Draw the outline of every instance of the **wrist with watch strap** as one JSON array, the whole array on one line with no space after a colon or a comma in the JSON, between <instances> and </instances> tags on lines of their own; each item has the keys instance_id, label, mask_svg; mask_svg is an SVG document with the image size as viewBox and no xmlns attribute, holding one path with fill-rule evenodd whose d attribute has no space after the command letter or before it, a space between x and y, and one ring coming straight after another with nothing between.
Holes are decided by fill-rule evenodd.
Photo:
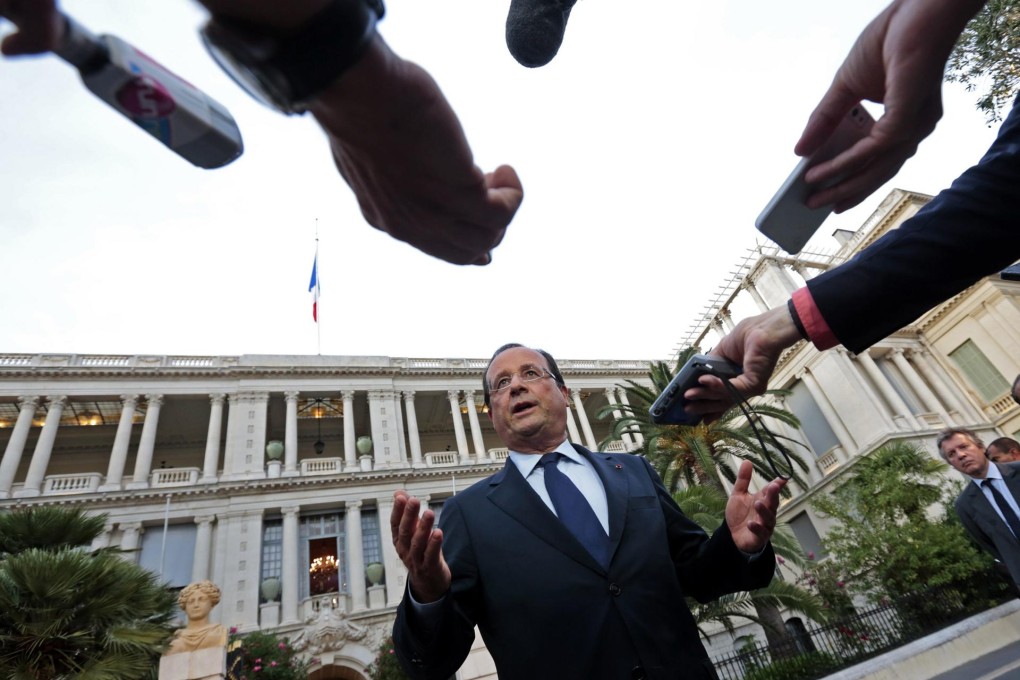
<instances>
[{"instance_id":1,"label":"wrist with watch strap","mask_svg":"<svg viewBox=\"0 0 1020 680\"><path fill-rule=\"evenodd\" d=\"M287 114L303 114L311 100L339 78L362 57L375 35L376 23L385 15L383 0L331 0L326 6L294 30L286 32L238 19L214 15L200 31L203 42L214 59L235 82L261 103Z\"/></svg>"}]
</instances>

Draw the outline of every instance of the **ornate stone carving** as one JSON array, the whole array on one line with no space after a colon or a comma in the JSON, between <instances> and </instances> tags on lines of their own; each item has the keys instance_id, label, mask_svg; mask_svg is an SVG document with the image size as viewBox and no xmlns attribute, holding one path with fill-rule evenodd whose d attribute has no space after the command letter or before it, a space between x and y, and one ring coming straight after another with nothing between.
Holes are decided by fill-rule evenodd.
<instances>
[{"instance_id":1,"label":"ornate stone carving","mask_svg":"<svg viewBox=\"0 0 1020 680\"><path fill-rule=\"evenodd\" d=\"M292 640L292 645L296 650L315 655L328 651L336 651L341 649L347 641L362 642L369 633L369 629L348 620L347 613L339 608L334 608L323 602L318 612L311 615L306 619L306 629Z\"/></svg>"}]
</instances>

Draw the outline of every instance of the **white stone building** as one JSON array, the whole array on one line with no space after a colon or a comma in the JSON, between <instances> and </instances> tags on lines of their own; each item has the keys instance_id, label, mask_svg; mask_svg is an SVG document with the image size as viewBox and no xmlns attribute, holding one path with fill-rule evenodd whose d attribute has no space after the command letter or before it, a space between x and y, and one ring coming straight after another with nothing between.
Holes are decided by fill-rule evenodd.
<instances>
[{"instance_id":1,"label":"white stone building","mask_svg":"<svg viewBox=\"0 0 1020 680\"><path fill-rule=\"evenodd\" d=\"M362 679L389 629L407 577L392 548L389 521L393 491L404 487L440 511L444 499L502 467L506 454L482 409L481 375L488 360L305 356L136 356L0 354L0 510L26 505L79 503L109 519L100 542L137 550L129 555L176 587L207 577L222 587L222 600L211 617L242 632L263 629L296 638L306 654L317 659L311 678ZM594 449L610 430L594 416L602 407L626 398L616 386L625 379L644 379L648 361L561 361L560 366L574 399L568 424L570 439ZM459 674L464 680L491 674L491 660L480 645ZM634 441L610 444L619 451Z\"/></svg>"},{"instance_id":2,"label":"white stone building","mask_svg":"<svg viewBox=\"0 0 1020 680\"><path fill-rule=\"evenodd\" d=\"M831 526L809 507L816 494L823 493L861 457L894 440L914 440L936 457L935 438L944 427L961 426L975 430L987 443L1001 435L1020 439L1020 407L1010 397L1010 386L1020 371L1020 285L991 275L857 356L840 347L821 353L804 341L784 352L769 387L790 391L788 398L774 400L797 415L803 424L800 432L779 431L803 444L802 452L811 465L807 488L792 487L794 496L781 507L780 519L789 522L804 548L823 557L820 540ZM857 232L838 231L833 235L839 247L831 253L803 252L793 257L768 244L753 248L679 344L710 348L740 319L787 303L791 293L814 275L844 261L917 212L931 197L895 189ZM713 655L735 651L733 638L724 634L713 636L708 652ZM932 263L932 267L952 267L952 262Z\"/></svg>"}]
</instances>

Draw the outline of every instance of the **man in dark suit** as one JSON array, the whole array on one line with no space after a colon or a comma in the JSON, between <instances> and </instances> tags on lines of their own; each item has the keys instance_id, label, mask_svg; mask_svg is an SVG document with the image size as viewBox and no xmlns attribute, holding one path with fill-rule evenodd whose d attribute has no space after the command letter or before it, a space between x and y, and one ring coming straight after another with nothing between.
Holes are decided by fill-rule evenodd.
<instances>
[{"instance_id":1,"label":"man in dark suit","mask_svg":"<svg viewBox=\"0 0 1020 680\"><path fill-rule=\"evenodd\" d=\"M937 445L942 456L952 467L969 477L971 481L956 500L955 507L963 525L979 545L1004 564L1014 582L1020 585L1020 503L1020 463L992 464L985 455L983 443L975 433L964 428L951 428L941 432L937 439Z\"/></svg>"},{"instance_id":2,"label":"man in dark suit","mask_svg":"<svg viewBox=\"0 0 1020 680\"><path fill-rule=\"evenodd\" d=\"M420 501L398 490L391 520L396 551L409 571L408 585L393 628L396 650L404 669L414 678L450 678L468 655L478 625L501 680L582 679L712 679L716 677L683 597L709 601L727 593L764 587L774 575L775 559L770 543L782 480L773 481L757 493L750 493L751 464L744 462L727 506L725 523L711 536L683 515L647 461L635 455L594 453L566 441L566 423L569 395L555 361L548 353L508 344L495 352L482 382L491 422L510 452L505 469L446 501L439 527L434 529L434 512L427 510L419 517Z\"/></svg>"}]
</instances>

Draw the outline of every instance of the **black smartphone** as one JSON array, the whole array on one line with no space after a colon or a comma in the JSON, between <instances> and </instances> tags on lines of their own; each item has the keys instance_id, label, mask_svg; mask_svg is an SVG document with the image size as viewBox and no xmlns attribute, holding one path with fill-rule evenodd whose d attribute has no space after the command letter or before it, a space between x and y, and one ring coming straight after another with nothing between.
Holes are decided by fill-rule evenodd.
<instances>
[{"instance_id":1,"label":"black smartphone","mask_svg":"<svg viewBox=\"0 0 1020 680\"><path fill-rule=\"evenodd\" d=\"M657 424L696 425L702 420L701 416L687 414L684 409L688 402L683 396L687 390L697 385L699 377L708 373L726 381L743 373L741 367L725 359L699 353L690 358L652 405L649 411L652 422Z\"/></svg>"}]
</instances>

